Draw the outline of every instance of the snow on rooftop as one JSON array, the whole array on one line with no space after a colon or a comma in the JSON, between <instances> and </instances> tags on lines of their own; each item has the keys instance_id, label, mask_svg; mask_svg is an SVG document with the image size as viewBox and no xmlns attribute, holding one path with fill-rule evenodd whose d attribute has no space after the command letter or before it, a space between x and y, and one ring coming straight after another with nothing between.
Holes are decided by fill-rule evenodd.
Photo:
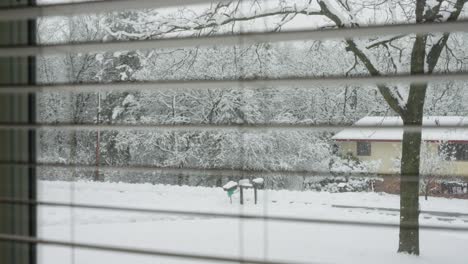
<instances>
[{"instance_id":1,"label":"snow on rooftop","mask_svg":"<svg viewBox=\"0 0 468 264\"><path fill-rule=\"evenodd\" d=\"M376 116L369 116L363 118L358 121L352 127L342 130L331 138L338 141L368 140L371 141L402 141L403 129L396 129L391 127L403 125L402 118L395 116L380 117ZM429 116L423 118L423 125L432 126L452 126L451 128L438 128L434 129L428 128L423 128L422 133L422 139L426 141L468 141L468 117L464 116ZM356 128L359 126L389 126L389 129L381 128L377 129L373 128ZM463 128L457 129L452 127L455 126L463 126Z\"/></svg>"}]
</instances>

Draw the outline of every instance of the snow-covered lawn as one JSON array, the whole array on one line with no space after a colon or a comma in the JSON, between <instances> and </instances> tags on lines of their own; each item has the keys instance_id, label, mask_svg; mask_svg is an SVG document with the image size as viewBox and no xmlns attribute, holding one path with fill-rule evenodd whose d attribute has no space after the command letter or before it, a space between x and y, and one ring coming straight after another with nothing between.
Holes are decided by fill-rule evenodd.
<instances>
[{"instance_id":1,"label":"snow-covered lawn","mask_svg":"<svg viewBox=\"0 0 468 264\"><path fill-rule=\"evenodd\" d=\"M88 243L92 243L206 254L287 260L309 263L447 263L468 263L468 232L421 230L421 257L397 254L398 228L342 226L325 224L270 222L255 220L148 214L86 209L75 209L56 207L41 207L39 213L39 236L43 238ZM39 200L147 208L258 214L318 218L398 223L398 213L390 210L380 210L337 208L332 205L340 205L399 208L399 196L374 193L335 193L276 191L259 191L259 204L254 205L252 190L247 190L247 200L244 206L239 206L238 195L234 195L234 201L231 205L226 194L221 188L188 187L142 184L78 182L52 182L44 181L39 183ZM207 261L194 261L77 249L73 250L54 246L41 246L39 252L39 264L89 264L198 263L207 263ZM432 211L457 212L468 214L468 200L430 198L428 202L421 199L421 210ZM468 226L468 216L444 217L428 214L421 214L421 224L456 226Z\"/></svg>"}]
</instances>

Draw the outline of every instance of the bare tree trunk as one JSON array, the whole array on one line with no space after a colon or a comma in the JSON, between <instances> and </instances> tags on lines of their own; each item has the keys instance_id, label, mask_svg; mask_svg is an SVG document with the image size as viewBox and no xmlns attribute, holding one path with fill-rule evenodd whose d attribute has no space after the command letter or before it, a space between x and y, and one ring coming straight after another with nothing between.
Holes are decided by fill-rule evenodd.
<instances>
[{"instance_id":1,"label":"bare tree trunk","mask_svg":"<svg viewBox=\"0 0 468 264\"><path fill-rule=\"evenodd\" d=\"M417 131L404 131L402 143L401 176L400 185L400 224L399 245L398 252L402 252L410 254L419 255L419 202L420 156L422 135L421 130ZM403 122L405 126L422 126L423 122L423 113L427 87L426 83L415 83L410 85L410 88L406 113L402 116Z\"/></svg>"},{"instance_id":2,"label":"bare tree trunk","mask_svg":"<svg viewBox=\"0 0 468 264\"><path fill-rule=\"evenodd\" d=\"M71 164L75 164L78 163L78 137L77 133L79 133L75 130L72 130L70 134L70 152L69 161L67 161ZM72 170L71 177L71 181L76 181L79 174L77 168L73 166L71 169Z\"/></svg>"},{"instance_id":3,"label":"bare tree trunk","mask_svg":"<svg viewBox=\"0 0 468 264\"><path fill-rule=\"evenodd\" d=\"M419 174L420 156L421 136L421 132L404 132L403 137L401 170L400 193L400 222L399 245L398 252L405 252L411 254L419 255Z\"/></svg>"},{"instance_id":4,"label":"bare tree trunk","mask_svg":"<svg viewBox=\"0 0 468 264\"><path fill-rule=\"evenodd\" d=\"M421 130L417 131L404 131L402 143L401 178L400 183L400 222L399 245L398 252L402 252L415 255L419 255L419 179L421 140ZM427 88L427 83L412 83L410 87L405 111L401 115L404 125L415 126L421 126L423 122L423 116L424 106ZM426 46L427 35L417 34L413 45L411 57L411 74L424 74L425 70ZM422 15L426 1L418 1L416 4L416 19L418 23L422 23Z\"/></svg>"},{"instance_id":5,"label":"bare tree trunk","mask_svg":"<svg viewBox=\"0 0 468 264\"><path fill-rule=\"evenodd\" d=\"M430 188L430 186L429 186L431 182L426 180L425 185L425 198L426 202L428 199L428 195ZM425 177L427 177L426 175Z\"/></svg>"},{"instance_id":6,"label":"bare tree trunk","mask_svg":"<svg viewBox=\"0 0 468 264\"><path fill-rule=\"evenodd\" d=\"M96 151L95 156L96 154L95 164L94 181L103 181L105 180L101 177L101 173L99 170L100 162L101 164L100 157L100 130L96 131Z\"/></svg>"}]
</instances>

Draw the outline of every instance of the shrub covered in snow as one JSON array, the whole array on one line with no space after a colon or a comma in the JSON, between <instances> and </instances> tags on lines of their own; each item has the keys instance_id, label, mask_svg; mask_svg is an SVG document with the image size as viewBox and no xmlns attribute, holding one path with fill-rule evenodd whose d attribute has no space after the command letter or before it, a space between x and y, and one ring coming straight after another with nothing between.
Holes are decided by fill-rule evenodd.
<instances>
[{"instance_id":1,"label":"shrub covered in snow","mask_svg":"<svg viewBox=\"0 0 468 264\"><path fill-rule=\"evenodd\" d=\"M372 191L372 182L380 179L376 178L368 178L346 177L336 177L330 176L328 177L312 177L304 180L304 189L309 190L322 191L335 193L338 192L355 192Z\"/></svg>"}]
</instances>

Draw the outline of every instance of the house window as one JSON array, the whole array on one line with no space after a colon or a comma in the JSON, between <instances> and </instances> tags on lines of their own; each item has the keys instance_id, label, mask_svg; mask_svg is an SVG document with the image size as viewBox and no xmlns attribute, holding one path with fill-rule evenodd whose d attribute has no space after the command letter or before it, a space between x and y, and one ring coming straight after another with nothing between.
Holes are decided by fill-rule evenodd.
<instances>
[{"instance_id":1,"label":"house window","mask_svg":"<svg viewBox=\"0 0 468 264\"><path fill-rule=\"evenodd\" d=\"M447 160L468 161L468 143L445 143L447 144L443 144L439 145L439 155L445 157L446 161Z\"/></svg>"},{"instance_id":2,"label":"house window","mask_svg":"<svg viewBox=\"0 0 468 264\"><path fill-rule=\"evenodd\" d=\"M362 141L358 141L357 144L357 155L360 156L370 156L371 154L371 143L369 142Z\"/></svg>"}]
</instances>

